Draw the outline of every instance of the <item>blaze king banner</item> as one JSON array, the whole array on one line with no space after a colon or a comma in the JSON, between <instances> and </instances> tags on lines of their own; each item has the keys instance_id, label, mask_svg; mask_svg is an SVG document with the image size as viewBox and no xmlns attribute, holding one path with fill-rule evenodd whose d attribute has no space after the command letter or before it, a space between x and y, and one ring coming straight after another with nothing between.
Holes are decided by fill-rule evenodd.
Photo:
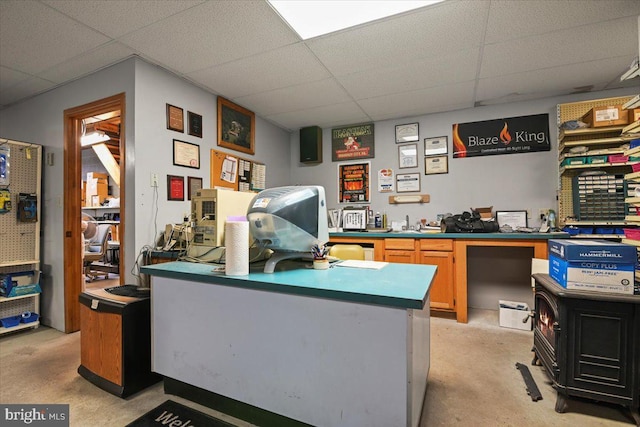
<instances>
[{"instance_id":1,"label":"blaze king banner","mask_svg":"<svg viewBox=\"0 0 640 427\"><path fill-rule=\"evenodd\" d=\"M452 130L453 136L454 158L520 153L543 151L550 151L549 129L548 114L534 115L508 118L486 121L454 124Z\"/></svg>"}]
</instances>

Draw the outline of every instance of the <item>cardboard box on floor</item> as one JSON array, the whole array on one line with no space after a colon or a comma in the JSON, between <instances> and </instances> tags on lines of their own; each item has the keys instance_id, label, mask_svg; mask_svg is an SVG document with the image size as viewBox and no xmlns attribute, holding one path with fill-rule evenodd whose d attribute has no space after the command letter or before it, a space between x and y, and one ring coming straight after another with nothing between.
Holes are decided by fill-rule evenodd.
<instances>
[{"instance_id":1,"label":"cardboard box on floor","mask_svg":"<svg viewBox=\"0 0 640 427\"><path fill-rule=\"evenodd\" d=\"M529 305L525 303L503 300L499 300L499 325L502 327L531 331L532 329L532 324ZM523 322L524 318L527 321Z\"/></svg>"}]
</instances>

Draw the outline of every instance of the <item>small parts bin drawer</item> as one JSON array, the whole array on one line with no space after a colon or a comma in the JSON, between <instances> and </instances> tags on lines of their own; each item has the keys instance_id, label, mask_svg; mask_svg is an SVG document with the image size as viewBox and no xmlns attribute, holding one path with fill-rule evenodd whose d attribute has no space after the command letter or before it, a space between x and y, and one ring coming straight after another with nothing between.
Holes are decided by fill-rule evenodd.
<instances>
[{"instance_id":1,"label":"small parts bin drawer","mask_svg":"<svg viewBox=\"0 0 640 427\"><path fill-rule=\"evenodd\" d=\"M449 239L420 239L420 250L439 251L453 251L453 241Z\"/></svg>"}]
</instances>

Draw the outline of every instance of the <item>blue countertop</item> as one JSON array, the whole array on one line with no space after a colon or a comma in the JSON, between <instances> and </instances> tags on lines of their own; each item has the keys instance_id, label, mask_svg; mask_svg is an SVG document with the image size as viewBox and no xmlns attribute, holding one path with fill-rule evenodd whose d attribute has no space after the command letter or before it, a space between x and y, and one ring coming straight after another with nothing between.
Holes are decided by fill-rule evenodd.
<instances>
[{"instance_id":1,"label":"blue countertop","mask_svg":"<svg viewBox=\"0 0 640 427\"><path fill-rule=\"evenodd\" d=\"M227 276L222 272L214 272L215 264L206 264L177 261L173 262L143 266L140 272L153 276L200 282L210 284L232 286L258 290L334 299L338 300L403 308L422 309L425 305L436 267L431 265L397 264L393 262L378 270L334 266L326 270L314 270L311 266L311 262L285 261L278 263L275 273L262 273L263 265L259 263L251 266L250 274L246 276Z\"/></svg>"},{"instance_id":2,"label":"blue countertop","mask_svg":"<svg viewBox=\"0 0 640 427\"><path fill-rule=\"evenodd\" d=\"M432 238L461 239L500 239L543 240L569 238L569 234L565 232L543 233L526 233L522 232L508 233L425 233L413 231L403 232L377 232L334 232L330 233L330 237L348 237L371 238L403 238L426 239Z\"/></svg>"}]
</instances>

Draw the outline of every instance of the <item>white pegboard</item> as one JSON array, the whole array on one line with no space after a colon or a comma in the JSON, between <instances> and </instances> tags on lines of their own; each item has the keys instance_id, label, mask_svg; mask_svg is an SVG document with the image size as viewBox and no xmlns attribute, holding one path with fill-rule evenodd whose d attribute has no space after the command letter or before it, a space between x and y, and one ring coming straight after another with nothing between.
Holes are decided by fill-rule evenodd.
<instances>
[{"instance_id":1,"label":"white pegboard","mask_svg":"<svg viewBox=\"0 0 640 427\"><path fill-rule=\"evenodd\" d=\"M20 315L25 312L39 313L38 300L37 298L27 297L29 298L11 298L2 300L0 306L0 319L3 318Z\"/></svg>"},{"instance_id":2,"label":"white pegboard","mask_svg":"<svg viewBox=\"0 0 640 427\"><path fill-rule=\"evenodd\" d=\"M11 194L12 211L0 215L0 268L2 273L2 266L22 262L32 262L39 259L39 240L42 202L40 197L41 175L42 147L38 145L8 140L0 138L0 145L9 147L9 186L3 185L2 188L8 188ZM37 194L37 222L20 222L17 215L18 197L20 193Z\"/></svg>"}]
</instances>

